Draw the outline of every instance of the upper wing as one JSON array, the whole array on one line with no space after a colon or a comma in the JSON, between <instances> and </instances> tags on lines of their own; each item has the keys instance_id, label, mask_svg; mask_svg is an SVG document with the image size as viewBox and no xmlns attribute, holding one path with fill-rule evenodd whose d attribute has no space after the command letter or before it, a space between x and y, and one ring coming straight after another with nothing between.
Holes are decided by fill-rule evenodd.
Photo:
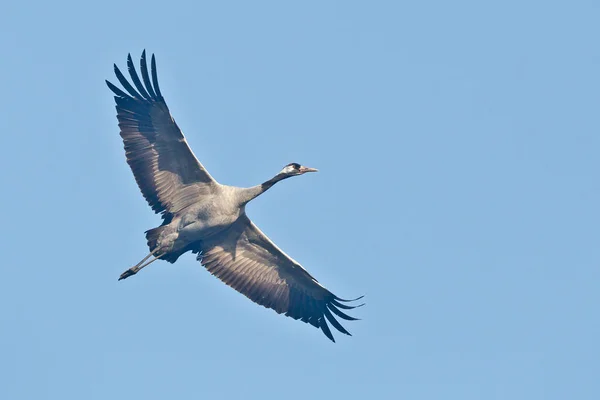
<instances>
[{"instance_id":1,"label":"upper wing","mask_svg":"<svg viewBox=\"0 0 600 400\"><path fill-rule=\"evenodd\" d=\"M217 183L197 159L188 145L183 134L170 114L158 84L155 59L153 54L151 62L152 83L150 82L144 49L141 59L142 84L136 72L130 55L128 55L128 68L131 79L137 90L133 88L117 67L114 66L115 74L127 93L124 92L106 80L107 85L114 93L121 136L123 140L128 164L132 170L141 192L155 212L175 213L194 203L199 196L212 190Z\"/></svg>"},{"instance_id":2,"label":"upper wing","mask_svg":"<svg viewBox=\"0 0 600 400\"><path fill-rule=\"evenodd\" d=\"M338 331L350 335L335 318L332 313L345 320L357 320L338 310L356 308L341 303L355 300L344 300L337 297L321 285L299 264L284 253L259 230L244 214L227 230L202 242L197 258L207 268L209 272L253 301L259 304L295 319L299 319L321 329L328 338L335 342L327 323L328 320Z\"/></svg>"}]
</instances>

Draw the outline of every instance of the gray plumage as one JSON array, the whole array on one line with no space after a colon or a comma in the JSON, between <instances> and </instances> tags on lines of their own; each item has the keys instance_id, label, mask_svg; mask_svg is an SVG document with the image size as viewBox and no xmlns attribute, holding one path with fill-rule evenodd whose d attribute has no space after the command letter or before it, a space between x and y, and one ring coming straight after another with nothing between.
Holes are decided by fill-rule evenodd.
<instances>
[{"instance_id":1,"label":"gray plumage","mask_svg":"<svg viewBox=\"0 0 600 400\"><path fill-rule=\"evenodd\" d=\"M127 64L133 87L115 65L115 73L125 92L106 80L109 88L114 92L119 125L128 163L143 195L154 212L162 214L163 225L145 232L150 253L142 261L122 274L118 280L127 278L158 259L173 263L185 252L192 251L209 272L253 301L277 312L320 328L329 339L335 341L328 326L327 321L340 332L351 335L336 319L356 320L341 311L359 307L343 304L360 299L346 300L339 298L325 288L298 263L282 251L250 221L245 212L245 205L281 180L317 170L294 163L289 164L273 178L256 187L240 188L219 184L207 171L194 155L183 134L172 117L159 88L155 60L152 55L150 78L144 50L141 59L141 81L129 54Z\"/></svg>"}]
</instances>

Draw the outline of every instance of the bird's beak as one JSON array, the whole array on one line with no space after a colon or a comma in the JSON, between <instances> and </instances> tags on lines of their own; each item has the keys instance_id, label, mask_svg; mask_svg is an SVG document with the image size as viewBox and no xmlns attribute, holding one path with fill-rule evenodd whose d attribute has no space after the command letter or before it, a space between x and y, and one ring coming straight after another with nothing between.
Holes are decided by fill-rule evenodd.
<instances>
[{"instance_id":1,"label":"bird's beak","mask_svg":"<svg viewBox=\"0 0 600 400\"><path fill-rule=\"evenodd\" d=\"M312 172L318 172L318 169L301 166L300 171L301 173Z\"/></svg>"}]
</instances>

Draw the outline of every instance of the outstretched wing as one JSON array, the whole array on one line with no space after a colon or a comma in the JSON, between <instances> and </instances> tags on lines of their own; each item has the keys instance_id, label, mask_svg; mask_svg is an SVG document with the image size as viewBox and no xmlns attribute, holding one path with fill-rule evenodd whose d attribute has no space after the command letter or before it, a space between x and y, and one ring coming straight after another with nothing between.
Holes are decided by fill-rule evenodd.
<instances>
[{"instance_id":1,"label":"outstretched wing","mask_svg":"<svg viewBox=\"0 0 600 400\"><path fill-rule=\"evenodd\" d=\"M344 334L351 335L335 318L333 314L345 320L357 320L340 311L340 309L352 309L359 306L350 306L342 303L361 299L345 300L339 298L325 288L300 265L282 251L264 234L244 214L227 230L204 241L196 251L198 260L206 267L209 272L256 303L298 320L299 319L321 329L328 338L335 342L327 322Z\"/></svg>"},{"instance_id":2,"label":"outstretched wing","mask_svg":"<svg viewBox=\"0 0 600 400\"><path fill-rule=\"evenodd\" d=\"M211 192L217 183L198 160L188 145L184 136L171 115L159 88L154 54L151 61L152 84L149 78L145 49L140 60L143 84L137 74L130 55L127 61L129 73L135 88L131 85L115 65L114 69L116 76L126 92L106 80L108 87L114 92L121 137L124 143L127 161L134 175L139 188L151 207L156 213L173 214L194 203L199 196Z\"/></svg>"}]
</instances>

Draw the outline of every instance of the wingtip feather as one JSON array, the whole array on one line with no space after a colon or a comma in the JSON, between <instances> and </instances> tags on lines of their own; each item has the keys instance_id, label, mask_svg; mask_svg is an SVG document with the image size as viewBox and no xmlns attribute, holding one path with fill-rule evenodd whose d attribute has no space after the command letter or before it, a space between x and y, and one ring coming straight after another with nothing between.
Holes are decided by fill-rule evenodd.
<instances>
[{"instance_id":1,"label":"wingtip feather","mask_svg":"<svg viewBox=\"0 0 600 400\"><path fill-rule=\"evenodd\" d=\"M155 56L156 55L152 54L151 61L151 68L152 80L154 88L156 94L159 99L163 99L162 94L159 87L158 81L156 63Z\"/></svg>"},{"instance_id":2,"label":"wingtip feather","mask_svg":"<svg viewBox=\"0 0 600 400\"><path fill-rule=\"evenodd\" d=\"M328 309L327 306L324 310L324 314L327 319L336 329L342 333L347 335L352 336L335 318Z\"/></svg>"},{"instance_id":3,"label":"wingtip feather","mask_svg":"<svg viewBox=\"0 0 600 400\"><path fill-rule=\"evenodd\" d=\"M333 342L335 343L335 340L329 328L325 319L326 318L321 318L320 323L319 325L324 334Z\"/></svg>"},{"instance_id":4,"label":"wingtip feather","mask_svg":"<svg viewBox=\"0 0 600 400\"><path fill-rule=\"evenodd\" d=\"M130 96L128 95L113 84L110 81L106 80L105 81L109 89L117 96L123 98L130 98Z\"/></svg>"},{"instance_id":5,"label":"wingtip feather","mask_svg":"<svg viewBox=\"0 0 600 400\"><path fill-rule=\"evenodd\" d=\"M354 299L343 299L334 295L334 298L339 301L346 302L351 302L359 300L363 298L364 298L365 295L363 295Z\"/></svg>"},{"instance_id":6,"label":"wingtip feather","mask_svg":"<svg viewBox=\"0 0 600 400\"><path fill-rule=\"evenodd\" d=\"M117 66L118 65L114 64L114 71L117 78L123 87L130 95L132 97L139 100L143 100L143 97L138 93L136 91L127 80L120 70Z\"/></svg>"},{"instance_id":7,"label":"wingtip feather","mask_svg":"<svg viewBox=\"0 0 600 400\"><path fill-rule=\"evenodd\" d=\"M127 61L127 65L130 77L136 88L139 93L146 100L151 100L151 96L148 93L146 89L140 80L136 70L132 59L131 54L128 54Z\"/></svg>"},{"instance_id":8,"label":"wingtip feather","mask_svg":"<svg viewBox=\"0 0 600 400\"><path fill-rule=\"evenodd\" d=\"M352 317L339 310L335 305L336 304L329 304L328 306L329 310L330 310L335 313L335 314L341 318L346 320L351 321L359 320L358 318Z\"/></svg>"},{"instance_id":9,"label":"wingtip feather","mask_svg":"<svg viewBox=\"0 0 600 400\"><path fill-rule=\"evenodd\" d=\"M142 78L150 96L151 96L153 100L157 100L157 96L150 80L146 59L146 50L144 49L142 53L141 59L140 62L140 69L142 74Z\"/></svg>"}]
</instances>

